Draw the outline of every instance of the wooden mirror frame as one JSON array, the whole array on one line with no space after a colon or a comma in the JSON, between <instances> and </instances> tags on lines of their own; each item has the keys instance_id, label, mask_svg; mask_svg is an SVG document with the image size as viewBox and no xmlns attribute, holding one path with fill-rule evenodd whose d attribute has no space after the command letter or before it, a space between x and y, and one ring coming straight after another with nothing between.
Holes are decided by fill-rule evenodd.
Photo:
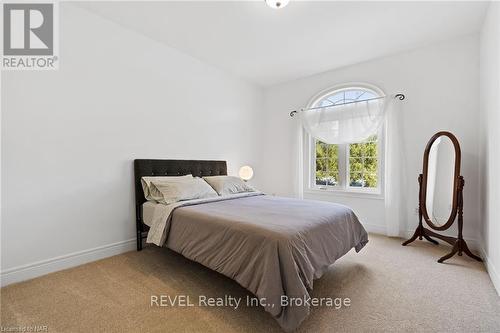
<instances>
[{"instance_id":1,"label":"wooden mirror frame","mask_svg":"<svg viewBox=\"0 0 500 333\"><path fill-rule=\"evenodd\" d=\"M419 185L419 208L418 206L419 221L418 225L412 237L402 244L404 247L417 239L421 240L425 238L428 241L436 245L439 244L433 237L446 242L453 246L451 252L438 259L438 263L442 263L456 254L461 257L463 252L475 260L482 261L482 259L471 252L468 247L462 233L463 227L463 196L464 178L460 174L460 168L461 150L457 139L452 133L445 131L440 131L431 137L424 151L423 173L419 175L418 179ZM429 217L426 206L426 195L427 183L428 163L430 150L434 141L441 136L446 136L450 138L455 148L454 189L452 211L448 220L443 226L436 226ZM454 222L456 218L458 221L458 237L442 235L424 227L422 221L423 219L432 229L439 230L447 230Z\"/></svg>"},{"instance_id":2,"label":"wooden mirror frame","mask_svg":"<svg viewBox=\"0 0 500 333\"><path fill-rule=\"evenodd\" d=\"M460 146L457 138L452 133L445 131L440 131L432 136L427 145L424 151L423 166L422 188L420 192L420 198L422 214L425 221L432 229L441 231L449 228L454 222L456 218L458 209L458 200L460 176L461 154ZM455 152L454 180L453 189L452 210L447 222L440 226L435 225L432 221L426 206L426 199L429 157L430 151L434 142L442 136L448 137L452 142L454 146Z\"/></svg>"}]
</instances>

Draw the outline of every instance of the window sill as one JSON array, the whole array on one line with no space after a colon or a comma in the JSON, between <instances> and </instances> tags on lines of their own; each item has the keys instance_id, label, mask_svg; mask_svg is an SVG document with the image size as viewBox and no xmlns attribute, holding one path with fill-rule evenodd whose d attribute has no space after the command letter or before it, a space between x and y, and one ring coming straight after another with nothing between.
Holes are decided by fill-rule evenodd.
<instances>
[{"instance_id":1,"label":"window sill","mask_svg":"<svg viewBox=\"0 0 500 333\"><path fill-rule=\"evenodd\" d=\"M304 194L317 195L332 196L352 198L370 199L379 200L384 200L383 194L375 191L363 191L359 190L339 189L325 189L309 188L304 191Z\"/></svg>"}]
</instances>

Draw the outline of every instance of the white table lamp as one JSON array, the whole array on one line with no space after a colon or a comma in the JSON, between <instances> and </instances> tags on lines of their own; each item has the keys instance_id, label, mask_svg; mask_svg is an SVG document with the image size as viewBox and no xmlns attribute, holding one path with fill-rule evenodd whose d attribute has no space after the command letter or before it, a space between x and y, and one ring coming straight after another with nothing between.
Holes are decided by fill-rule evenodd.
<instances>
[{"instance_id":1,"label":"white table lamp","mask_svg":"<svg viewBox=\"0 0 500 333\"><path fill-rule=\"evenodd\" d=\"M254 173L252 168L249 166L242 166L239 171L239 176L242 180L247 181L251 179L252 179Z\"/></svg>"}]
</instances>

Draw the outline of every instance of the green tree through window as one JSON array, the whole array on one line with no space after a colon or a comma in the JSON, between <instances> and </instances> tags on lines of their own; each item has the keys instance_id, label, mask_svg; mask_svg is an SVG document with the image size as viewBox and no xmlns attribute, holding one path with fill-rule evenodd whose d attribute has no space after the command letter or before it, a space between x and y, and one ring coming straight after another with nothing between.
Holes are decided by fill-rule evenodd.
<instances>
[{"instance_id":1,"label":"green tree through window","mask_svg":"<svg viewBox=\"0 0 500 333\"><path fill-rule=\"evenodd\" d=\"M338 146L324 143L316 140L316 185L330 186L334 186L338 184L339 177L338 160Z\"/></svg>"},{"instance_id":2,"label":"green tree through window","mask_svg":"<svg viewBox=\"0 0 500 333\"><path fill-rule=\"evenodd\" d=\"M373 136L363 143L349 144L349 185L355 187L377 187L378 177L378 170L377 137Z\"/></svg>"}]
</instances>

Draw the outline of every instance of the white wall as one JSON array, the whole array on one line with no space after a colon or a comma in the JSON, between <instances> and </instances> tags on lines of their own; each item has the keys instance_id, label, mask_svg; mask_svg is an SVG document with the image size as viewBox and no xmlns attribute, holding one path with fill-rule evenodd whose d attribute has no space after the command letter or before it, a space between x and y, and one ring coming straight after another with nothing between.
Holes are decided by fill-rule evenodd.
<instances>
[{"instance_id":1,"label":"white wall","mask_svg":"<svg viewBox=\"0 0 500 333\"><path fill-rule=\"evenodd\" d=\"M2 78L2 182L1 267L5 284L21 276L25 278L67 266L53 263L75 252L85 261L96 258L87 252L95 248L103 256L107 245L114 244L115 252L134 248L135 222L133 194L133 158L227 159L230 173L235 173L242 164L256 164L258 141L257 119L262 107L262 90L226 74L197 60L68 3L60 3L60 70L37 72L32 71L4 72ZM46 269L38 269L37 263L45 265Z\"/></svg>"},{"instance_id":2,"label":"white wall","mask_svg":"<svg viewBox=\"0 0 500 333\"><path fill-rule=\"evenodd\" d=\"M264 190L282 195L294 196L295 190L296 170L297 120L289 117L288 112L304 106L309 102L310 98L320 91L338 84L349 82L364 82L376 85L389 94L403 92L407 98L403 103L404 138L408 164L407 180L408 184L408 231L413 231L417 224L417 216L414 211L418 204L418 175L422 170L422 158L425 145L433 134L441 130L449 130L457 136L460 142L462 151L462 173L465 178L464 237L477 241L479 234L479 151L479 117L478 91L479 81L479 47L477 34L379 59L323 73L272 87L265 90L266 128L266 152L262 168L267 178L263 179ZM363 199L344 196L315 195L306 193L305 198L329 200L346 204L352 207L369 230L381 232L385 231L383 200L375 199ZM457 233L451 229L450 234Z\"/></svg>"},{"instance_id":3,"label":"white wall","mask_svg":"<svg viewBox=\"0 0 500 333\"><path fill-rule=\"evenodd\" d=\"M482 241L487 267L493 282L500 294L500 213L499 209L500 199L500 179L498 175L500 168L500 136L499 132L500 126L500 5L497 1L490 5L481 33L480 44L480 89L481 113L480 122L481 144L480 156L481 166L481 208L483 224Z\"/></svg>"}]
</instances>

